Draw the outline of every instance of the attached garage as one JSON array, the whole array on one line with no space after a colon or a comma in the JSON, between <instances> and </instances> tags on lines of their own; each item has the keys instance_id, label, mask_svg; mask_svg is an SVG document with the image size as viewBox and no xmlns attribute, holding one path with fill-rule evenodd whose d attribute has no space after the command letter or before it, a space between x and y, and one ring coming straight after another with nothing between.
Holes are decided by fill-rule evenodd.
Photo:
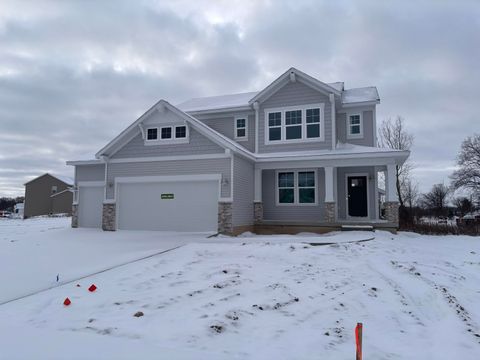
<instances>
[{"instance_id":1,"label":"attached garage","mask_svg":"<svg viewBox=\"0 0 480 360\"><path fill-rule=\"evenodd\" d=\"M217 231L219 189L220 175L194 175L190 176L172 176L137 178L116 178L117 228L123 230L150 230L200 232Z\"/></svg>"},{"instance_id":2,"label":"attached garage","mask_svg":"<svg viewBox=\"0 0 480 360\"><path fill-rule=\"evenodd\" d=\"M102 228L102 211L104 195L104 187L103 183L95 183L93 182L89 184L79 184L78 203L78 227L97 228Z\"/></svg>"}]
</instances>

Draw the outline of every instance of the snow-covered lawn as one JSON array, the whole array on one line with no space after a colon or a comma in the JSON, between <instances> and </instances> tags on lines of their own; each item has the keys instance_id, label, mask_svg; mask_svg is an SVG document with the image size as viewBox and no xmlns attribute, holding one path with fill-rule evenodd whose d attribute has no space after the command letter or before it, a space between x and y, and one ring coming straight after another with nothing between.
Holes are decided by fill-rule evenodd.
<instances>
[{"instance_id":1,"label":"snow-covered lawn","mask_svg":"<svg viewBox=\"0 0 480 360\"><path fill-rule=\"evenodd\" d=\"M93 276L75 283L69 284L0 306L0 358L13 359L254 359L354 359L353 329L357 321L364 323L364 359L480 359L480 238L456 236L441 237L375 232L375 240L361 243L346 243L323 246L309 246L304 241L338 241L368 238L372 233L353 232L326 236L273 236L209 239L188 237L187 245L170 252ZM91 236L98 240L109 237L119 240L127 249L128 239L121 233ZM101 247L104 260L108 262L116 244L113 240ZM36 241L23 241L27 244L19 250L33 256L37 247ZM73 236L73 230L64 228L33 235L64 233ZM73 302L66 308L61 304L67 295ZM99 287L91 294L86 289L93 282ZM168 241L169 236L163 233L158 241ZM6 278L4 265L0 263L1 276ZM92 251L97 251L96 242L89 242ZM7 282L18 280L14 272ZM132 316L139 311L145 315L139 317ZM135 231L135 241L141 240ZM41 278L35 272L32 278ZM146 232L145 237L154 236Z\"/></svg>"}]
</instances>

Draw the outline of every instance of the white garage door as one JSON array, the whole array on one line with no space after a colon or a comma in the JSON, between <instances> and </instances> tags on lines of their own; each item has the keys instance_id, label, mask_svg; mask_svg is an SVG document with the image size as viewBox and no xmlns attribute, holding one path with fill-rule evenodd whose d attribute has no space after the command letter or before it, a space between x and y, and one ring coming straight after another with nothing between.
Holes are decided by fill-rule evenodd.
<instances>
[{"instance_id":1,"label":"white garage door","mask_svg":"<svg viewBox=\"0 0 480 360\"><path fill-rule=\"evenodd\" d=\"M103 186L80 186L79 189L78 216L78 223L79 227L100 228L102 224L102 211L104 194L104 190Z\"/></svg>"},{"instance_id":2,"label":"white garage door","mask_svg":"<svg viewBox=\"0 0 480 360\"><path fill-rule=\"evenodd\" d=\"M218 181L196 181L132 183L119 183L117 192L118 229L131 230L192 231L216 231L218 214Z\"/></svg>"}]
</instances>

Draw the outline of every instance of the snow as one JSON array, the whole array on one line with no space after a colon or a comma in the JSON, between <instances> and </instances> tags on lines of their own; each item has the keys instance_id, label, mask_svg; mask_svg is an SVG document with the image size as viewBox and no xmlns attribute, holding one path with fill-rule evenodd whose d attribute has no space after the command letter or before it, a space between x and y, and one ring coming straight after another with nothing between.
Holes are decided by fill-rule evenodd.
<instances>
[{"instance_id":1,"label":"snow","mask_svg":"<svg viewBox=\"0 0 480 360\"><path fill-rule=\"evenodd\" d=\"M253 98L258 92L245 92L247 93L230 94L217 96L194 98L188 100L175 106L183 111L189 112L194 111L213 110L218 109L235 107L248 106L249 100Z\"/></svg>"},{"instance_id":2,"label":"snow","mask_svg":"<svg viewBox=\"0 0 480 360\"><path fill-rule=\"evenodd\" d=\"M250 92L204 97L193 98L176 105L176 107L183 111L188 112L215 110L239 107L245 107L249 105L249 101L257 95L259 91ZM379 100L379 96L376 87L367 87L344 90L344 82L335 82L326 84L337 90L342 92L342 103L350 103L370 101L374 101Z\"/></svg>"},{"instance_id":3,"label":"snow","mask_svg":"<svg viewBox=\"0 0 480 360\"><path fill-rule=\"evenodd\" d=\"M21 223L6 219L0 226L2 276L7 270L10 275L2 280L2 286L19 281L18 274L5 266L5 261L14 263L28 256L33 261L39 249L49 248L52 255L65 256L74 261L69 249L81 257L83 252L98 253L106 263L125 255L130 248L138 256L168 241L186 244L172 251L92 276L74 283L68 284L0 306L0 358L11 359L103 359L156 358L193 359L345 359L354 357L353 329L358 321L364 323L364 358L369 359L477 359L480 352L480 289L480 238L463 236L422 236L410 233L362 232L333 233L323 236L311 234L262 236L247 233L238 238L220 237L206 239L202 234L78 231L83 229L68 229L65 219L41 219ZM31 279L22 285L26 293L47 275L34 266L29 275ZM85 271L96 267L98 262L84 257ZM329 242L337 244L311 247L307 242ZM69 308L61 305L66 295L73 301ZM91 294L86 289L93 282L99 287ZM373 236L374 240L359 243L354 241ZM141 318L132 316L139 311L145 313ZM57 268L48 262L44 267Z\"/></svg>"},{"instance_id":4,"label":"snow","mask_svg":"<svg viewBox=\"0 0 480 360\"><path fill-rule=\"evenodd\" d=\"M344 90L342 93L342 104L353 103L371 101L379 101L380 99L376 87L363 87L361 88L355 88Z\"/></svg>"}]
</instances>

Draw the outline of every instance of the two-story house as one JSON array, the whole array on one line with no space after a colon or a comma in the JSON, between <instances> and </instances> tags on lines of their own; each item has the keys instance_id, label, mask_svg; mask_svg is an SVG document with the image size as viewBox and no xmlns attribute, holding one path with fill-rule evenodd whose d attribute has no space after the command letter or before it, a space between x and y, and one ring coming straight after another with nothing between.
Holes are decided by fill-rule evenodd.
<instances>
[{"instance_id":1,"label":"two-story house","mask_svg":"<svg viewBox=\"0 0 480 360\"><path fill-rule=\"evenodd\" d=\"M380 100L375 87L344 89L344 82L324 83L292 67L261 91L191 99L175 106L164 100L159 101L97 153L94 160L67 162L75 167L75 192L72 227L101 227L105 230L119 229L185 231L217 231L222 233L237 234L244 231L269 232L326 231L346 225L361 224L390 229L398 227L398 206L395 182L395 168L407 159L409 152L376 147L376 107ZM380 205L379 188L385 188L385 202Z\"/></svg>"}]
</instances>

